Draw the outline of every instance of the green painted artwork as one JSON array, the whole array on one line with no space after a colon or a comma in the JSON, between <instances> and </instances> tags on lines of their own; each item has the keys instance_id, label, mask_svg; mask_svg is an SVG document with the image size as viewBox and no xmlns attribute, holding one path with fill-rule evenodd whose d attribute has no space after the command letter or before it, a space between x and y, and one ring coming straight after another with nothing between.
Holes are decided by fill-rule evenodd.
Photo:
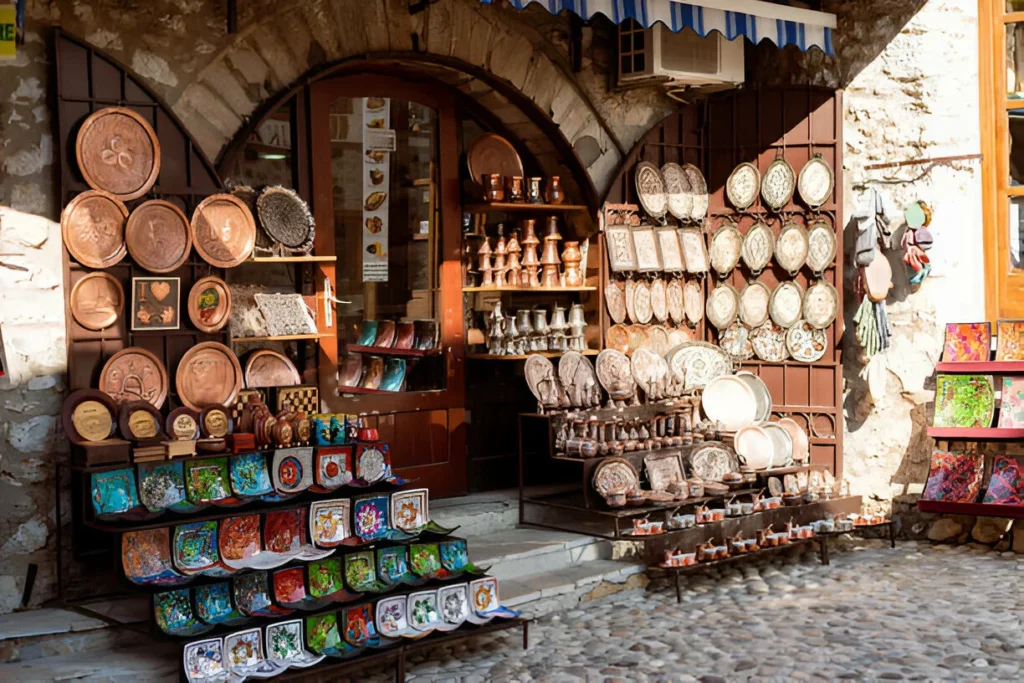
<instances>
[{"instance_id":1,"label":"green painted artwork","mask_svg":"<svg viewBox=\"0 0 1024 683\"><path fill-rule=\"evenodd\" d=\"M309 591L312 596L318 598L326 596L343 589L341 561L338 557L310 563L308 571L309 581Z\"/></svg>"},{"instance_id":2,"label":"green painted artwork","mask_svg":"<svg viewBox=\"0 0 1024 683\"><path fill-rule=\"evenodd\" d=\"M993 377L986 375L940 375L936 378L936 395L934 421L934 427L971 428L987 428L991 426L995 408L995 394Z\"/></svg>"}]
</instances>

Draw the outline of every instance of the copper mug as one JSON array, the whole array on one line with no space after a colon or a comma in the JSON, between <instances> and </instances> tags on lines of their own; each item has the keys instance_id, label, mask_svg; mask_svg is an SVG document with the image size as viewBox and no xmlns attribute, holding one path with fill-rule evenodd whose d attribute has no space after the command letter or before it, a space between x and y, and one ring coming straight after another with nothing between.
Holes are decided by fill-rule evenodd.
<instances>
[{"instance_id":1,"label":"copper mug","mask_svg":"<svg viewBox=\"0 0 1024 683\"><path fill-rule=\"evenodd\" d=\"M526 196L527 203L536 204L540 204L544 201L541 189L542 178L538 177L531 177L527 179Z\"/></svg>"},{"instance_id":2,"label":"copper mug","mask_svg":"<svg viewBox=\"0 0 1024 683\"><path fill-rule=\"evenodd\" d=\"M490 202L499 202L503 201L505 197L504 184L503 182L504 178L501 174L484 174L482 177L485 199Z\"/></svg>"},{"instance_id":3,"label":"copper mug","mask_svg":"<svg viewBox=\"0 0 1024 683\"><path fill-rule=\"evenodd\" d=\"M522 202L524 198L523 187L523 177L519 176L509 176L505 178L505 197L508 202Z\"/></svg>"},{"instance_id":4,"label":"copper mug","mask_svg":"<svg viewBox=\"0 0 1024 683\"><path fill-rule=\"evenodd\" d=\"M361 442L370 442L377 441L379 437L377 428L360 428L357 433L357 440Z\"/></svg>"}]
</instances>

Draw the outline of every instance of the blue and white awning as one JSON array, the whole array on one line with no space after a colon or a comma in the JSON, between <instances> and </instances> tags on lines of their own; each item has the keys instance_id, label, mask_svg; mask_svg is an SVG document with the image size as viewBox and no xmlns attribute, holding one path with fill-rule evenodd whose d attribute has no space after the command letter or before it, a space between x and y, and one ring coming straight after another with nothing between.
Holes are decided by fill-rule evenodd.
<instances>
[{"instance_id":1,"label":"blue and white awning","mask_svg":"<svg viewBox=\"0 0 1024 683\"><path fill-rule=\"evenodd\" d=\"M587 20L597 14L602 14L617 24L631 18L647 28L659 21L675 33L688 28L703 36L717 30L729 40L742 36L756 43L767 39L780 47L795 45L804 51L816 46L830 56L834 56L832 33L836 26L836 15L753 0L699 0L693 3L677 2L673 0L507 0L515 9L523 9L531 4L538 4L554 14L568 10ZM492 4L496 0L479 0L485 4Z\"/></svg>"}]
</instances>

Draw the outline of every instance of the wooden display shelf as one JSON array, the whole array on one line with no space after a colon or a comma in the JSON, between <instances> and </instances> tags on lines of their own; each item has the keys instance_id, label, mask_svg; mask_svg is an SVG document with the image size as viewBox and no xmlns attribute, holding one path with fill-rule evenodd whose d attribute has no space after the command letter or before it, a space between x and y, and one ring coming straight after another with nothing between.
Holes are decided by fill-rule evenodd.
<instances>
[{"instance_id":1,"label":"wooden display shelf","mask_svg":"<svg viewBox=\"0 0 1024 683\"><path fill-rule=\"evenodd\" d=\"M352 344L346 344L344 349L348 352L354 352L393 356L416 357L434 356L441 355L442 348L428 349L402 349L385 347L367 346ZM395 393L393 392L384 392L387 393Z\"/></svg>"},{"instance_id":2,"label":"wooden display shelf","mask_svg":"<svg viewBox=\"0 0 1024 683\"><path fill-rule=\"evenodd\" d=\"M540 212L562 211L575 212L589 211L589 207L584 205L562 204L546 204L498 202L464 204L463 211L469 213L495 213Z\"/></svg>"},{"instance_id":3,"label":"wooden display shelf","mask_svg":"<svg viewBox=\"0 0 1024 683\"><path fill-rule=\"evenodd\" d=\"M470 359L480 360L513 361L524 360L528 358L532 355L540 355L549 358L560 358L565 352L554 352L546 351L542 352L538 351L530 354L522 355L507 355L503 356L493 355L486 353L469 353L466 357ZM599 354L601 350L593 349L587 349L579 353L585 356L595 356Z\"/></svg>"},{"instance_id":4,"label":"wooden display shelf","mask_svg":"<svg viewBox=\"0 0 1024 683\"><path fill-rule=\"evenodd\" d=\"M771 476L791 474L807 471L825 471L829 469L829 465L819 463L815 464L802 465L755 471L756 475Z\"/></svg>"},{"instance_id":5,"label":"wooden display shelf","mask_svg":"<svg viewBox=\"0 0 1024 683\"><path fill-rule=\"evenodd\" d=\"M1024 374L1024 361L983 361L981 362L941 362L936 364L936 372L956 374Z\"/></svg>"},{"instance_id":6,"label":"wooden display shelf","mask_svg":"<svg viewBox=\"0 0 1024 683\"><path fill-rule=\"evenodd\" d=\"M928 436L937 439L979 441L1002 440L1013 440L1024 439L1024 429L1016 428L960 428L938 427L928 427Z\"/></svg>"},{"instance_id":7,"label":"wooden display shelf","mask_svg":"<svg viewBox=\"0 0 1024 683\"><path fill-rule=\"evenodd\" d=\"M333 334L325 333L318 333L316 334L288 335L253 337L245 337L231 338L231 343L265 342L286 341L310 341L333 337Z\"/></svg>"},{"instance_id":8,"label":"wooden display shelf","mask_svg":"<svg viewBox=\"0 0 1024 683\"><path fill-rule=\"evenodd\" d=\"M508 292L529 293L562 293L585 292L595 292L599 289L595 286L569 287L506 287L463 287L461 292L466 293Z\"/></svg>"},{"instance_id":9,"label":"wooden display shelf","mask_svg":"<svg viewBox=\"0 0 1024 683\"><path fill-rule=\"evenodd\" d=\"M395 395L404 393L405 392L386 391L386 390L358 387L339 386L337 391L338 395L344 395L348 394L352 395L359 394L364 394Z\"/></svg>"},{"instance_id":10,"label":"wooden display shelf","mask_svg":"<svg viewBox=\"0 0 1024 683\"><path fill-rule=\"evenodd\" d=\"M245 263L304 263L337 262L337 255L324 256L304 255L306 256L265 257L254 257Z\"/></svg>"},{"instance_id":11,"label":"wooden display shelf","mask_svg":"<svg viewBox=\"0 0 1024 683\"><path fill-rule=\"evenodd\" d=\"M952 502L919 500L916 507L922 512L991 517L1018 519L1024 519L1024 504L1018 505L987 503L956 503Z\"/></svg>"}]
</instances>

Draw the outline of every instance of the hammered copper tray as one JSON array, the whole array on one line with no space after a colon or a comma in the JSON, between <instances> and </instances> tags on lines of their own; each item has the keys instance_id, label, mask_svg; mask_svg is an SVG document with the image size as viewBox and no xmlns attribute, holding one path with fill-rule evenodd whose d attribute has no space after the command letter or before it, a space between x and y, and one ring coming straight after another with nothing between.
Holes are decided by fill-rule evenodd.
<instances>
[{"instance_id":1,"label":"hammered copper tray","mask_svg":"<svg viewBox=\"0 0 1024 683\"><path fill-rule=\"evenodd\" d=\"M160 147L156 134L150 125L142 116L127 108L109 107L97 111L84 120L77 135L76 152L78 166L87 184L94 189L106 191L124 201L136 199L146 194L155 183L160 171Z\"/></svg>"},{"instance_id":2,"label":"hammered copper tray","mask_svg":"<svg viewBox=\"0 0 1024 683\"><path fill-rule=\"evenodd\" d=\"M200 256L211 265L221 268L232 268L247 260L254 249L256 236L256 227L255 220L246 204L235 196L227 194L217 194L209 197L200 203L193 214L191 225L193 243Z\"/></svg>"},{"instance_id":3,"label":"hammered copper tray","mask_svg":"<svg viewBox=\"0 0 1024 683\"><path fill-rule=\"evenodd\" d=\"M521 159L513 146L504 138L494 133L487 133L476 139L471 146L467 155L467 164L470 176L476 184L481 184L481 177L485 174L499 174L506 177L521 177L525 175Z\"/></svg>"},{"instance_id":4,"label":"hammered copper tray","mask_svg":"<svg viewBox=\"0 0 1024 683\"><path fill-rule=\"evenodd\" d=\"M245 387L250 388L259 388L285 386L293 386L301 384L301 376L292 361L283 354L269 349L261 349L252 353L248 358L245 369Z\"/></svg>"},{"instance_id":5,"label":"hammered copper tray","mask_svg":"<svg viewBox=\"0 0 1024 683\"><path fill-rule=\"evenodd\" d=\"M178 366L176 374L176 387L180 401L194 410L200 411L207 406L231 406L241 388L243 373L235 354L225 345L215 342L204 342L193 347L186 352Z\"/></svg>"},{"instance_id":6,"label":"hammered copper tray","mask_svg":"<svg viewBox=\"0 0 1024 683\"><path fill-rule=\"evenodd\" d=\"M192 242L189 220L177 206L164 200L150 200L138 206L129 216L125 230L125 239L128 250L136 264L153 273L167 273L175 271L185 263L190 253Z\"/></svg>"},{"instance_id":7,"label":"hammered copper tray","mask_svg":"<svg viewBox=\"0 0 1024 683\"><path fill-rule=\"evenodd\" d=\"M119 281L107 273L93 272L82 277L73 287L69 299L69 306L74 319L83 327L90 330L99 331L114 325L123 311L124 303L124 291Z\"/></svg>"},{"instance_id":8,"label":"hammered copper tray","mask_svg":"<svg viewBox=\"0 0 1024 683\"><path fill-rule=\"evenodd\" d=\"M128 217L128 210L118 198L107 192L92 190L77 195L66 207L62 213L61 222L63 241L71 255L82 264L89 267L102 269L115 265L123 259L127 252L125 241L125 224Z\"/></svg>"},{"instance_id":9,"label":"hammered copper tray","mask_svg":"<svg viewBox=\"0 0 1024 683\"><path fill-rule=\"evenodd\" d=\"M129 347L118 352L107 361L102 370L99 383L99 389L108 395L119 405L129 401L144 400L159 409L166 400L169 382L167 372L159 358L147 350L136 347Z\"/></svg>"},{"instance_id":10,"label":"hammered copper tray","mask_svg":"<svg viewBox=\"0 0 1024 683\"><path fill-rule=\"evenodd\" d=\"M190 291L187 304L190 319L197 329L207 333L215 333L227 325L231 317L232 301L229 286L221 279L214 276L208 276L197 281Z\"/></svg>"}]
</instances>

